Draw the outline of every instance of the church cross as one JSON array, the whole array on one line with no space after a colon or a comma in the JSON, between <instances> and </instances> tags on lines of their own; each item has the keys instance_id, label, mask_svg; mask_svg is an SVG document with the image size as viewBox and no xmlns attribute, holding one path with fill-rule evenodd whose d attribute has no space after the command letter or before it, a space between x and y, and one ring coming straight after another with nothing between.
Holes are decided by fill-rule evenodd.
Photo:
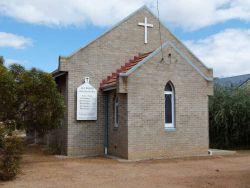
<instances>
[{"instance_id":1,"label":"church cross","mask_svg":"<svg viewBox=\"0 0 250 188\"><path fill-rule=\"evenodd\" d=\"M148 30L147 32L148 27L151 27L152 29L153 25L154 24L148 24L147 19L147 17L145 17L144 23L139 22L138 24L139 26L143 26L145 28L145 32L144 36L145 34L145 39L144 43L147 44L147 36Z\"/></svg>"}]
</instances>

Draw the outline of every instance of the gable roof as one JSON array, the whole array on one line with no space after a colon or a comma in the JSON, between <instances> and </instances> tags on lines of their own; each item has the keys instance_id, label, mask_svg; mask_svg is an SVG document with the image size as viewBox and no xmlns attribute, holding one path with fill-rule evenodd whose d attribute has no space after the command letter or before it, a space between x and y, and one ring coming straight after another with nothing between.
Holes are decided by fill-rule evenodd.
<instances>
[{"instance_id":1,"label":"gable roof","mask_svg":"<svg viewBox=\"0 0 250 188\"><path fill-rule=\"evenodd\" d=\"M122 73L126 73L130 70L140 62L151 54L153 52L147 52L149 53L139 54L138 55L133 57L133 59L130 59L129 62L125 63L125 65L120 67L121 68L116 69L115 73L114 71L110 76L107 76L107 78L102 80L100 84L100 88L101 90L105 90L106 88L115 87L117 83L118 74Z\"/></svg>"},{"instance_id":2,"label":"gable roof","mask_svg":"<svg viewBox=\"0 0 250 188\"><path fill-rule=\"evenodd\" d=\"M105 90L107 88L113 88L116 86L117 82L118 75L123 77L127 77L128 76L145 63L154 56L157 55L160 51L160 50L168 47L172 47L185 61L186 62L195 69L196 72L207 81L213 81L213 78L211 77L206 76L194 63L171 42L170 41L166 41L163 45L155 50L155 51L142 54L138 54L138 56L134 56L134 59L131 60L123 66L122 66L105 79L102 80L100 84L100 88L101 90Z\"/></svg>"},{"instance_id":3,"label":"gable roof","mask_svg":"<svg viewBox=\"0 0 250 188\"><path fill-rule=\"evenodd\" d=\"M223 87L239 87L241 86L249 80L250 80L250 74L244 74L246 75L241 75L229 77L221 78L215 78L215 85L217 85Z\"/></svg>"},{"instance_id":4,"label":"gable roof","mask_svg":"<svg viewBox=\"0 0 250 188\"><path fill-rule=\"evenodd\" d=\"M126 21L143 9L147 10L155 19L159 21L159 22L174 38L183 45L192 56L203 66L207 69L211 70L211 68L207 67L203 62L190 51L185 44L184 44L167 28L165 24L161 22L155 14L145 5L144 5L120 21L112 27L102 34L95 39L91 41L79 49L67 56L60 56L59 59L59 64L60 62L60 58L68 58L72 56L76 53L86 48L100 38L107 34L120 25L124 22Z\"/></svg>"},{"instance_id":5,"label":"gable roof","mask_svg":"<svg viewBox=\"0 0 250 188\"><path fill-rule=\"evenodd\" d=\"M184 58L186 62L192 66L205 80L209 81L213 81L213 78L209 77L206 76L192 61L178 48L171 42L170 41L166 41L164 44L154 51L146 58L135 66L125 73L121 73L118 75L123 76L127 76L131 74L133 72L139 67L146 62L155 55L159 53L161 49L167 48L168 47L172 47L180 56Z\"/></svg>"},{"instance_id":6,"label":"gable roof","mask_svg":"<svg viewBox=\"0 0 250 188\"><path fill-rule=\"evenodd\" d=\"M100 38L107 34L120 25L124 22L126 21L136 14L143 9L146 9L148 11L155 17L155 16L151 11L146 5L143 5L143 6L136 10L126 17L124 18L120 21L114 25L106 31L97 37L93 40L86 44L82 47L78 49L69 55L67 56L59 56L62 58L68 58L72 56L76 53L80 51L85 48L86 48Z\"/></svg>"}]
</instances>

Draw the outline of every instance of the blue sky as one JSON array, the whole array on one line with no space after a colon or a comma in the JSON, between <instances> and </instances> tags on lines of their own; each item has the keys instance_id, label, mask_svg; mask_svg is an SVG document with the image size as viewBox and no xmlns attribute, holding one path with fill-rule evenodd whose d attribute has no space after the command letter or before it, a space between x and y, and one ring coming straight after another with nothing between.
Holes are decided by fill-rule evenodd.
<instances>
[{"instance_id":1,"label":"blue sky","mask_svg":"<svg viewBox=\"0 0 250 188\"><path fill-rule=\"evenodd\" d=\"M51 72L57 68L59 55L68 55L94 39L120 20L145 4L154 12L156 12L156 0L108 0L104 1L96 0L56 0L52 1L44 0L0 0L0 55L3 55L6 60L6 64L10 64L16 62L22 64L27 68L36 67L45 71ZM160 10L160 16L163 23L181 40L209 67L213 68L216 76L227 76L250 73L250 0L212 0L206 1L192 0L182 0L178 1L170 0L159 0Z\"/></svg>"},{"instance_id":2,"label":"blue sky","mask_svg":"<svg viewBox=\"0 0 250 188\"><path fill-rule=\"evenodd\" d=\"M23 65L28 68L35 67L49 72L54 70L57 68L59 55L67 55L71 53L93 39L97 36L103 32L108 28L90 26L86 27L78 27L72 26L59 28L57 27L49 27L41 25L35 25L27 23L17 21L11 18L6 18L6 17L0 20L0 24L4 26L0 28L0 32L14 33L14 34L26 37L31 39L33 43L22 49L18 49L11 47L4 47L0 48L1 55L4 55L4 58L11 61L19 61Z\"/></svg>"}]
</instances>

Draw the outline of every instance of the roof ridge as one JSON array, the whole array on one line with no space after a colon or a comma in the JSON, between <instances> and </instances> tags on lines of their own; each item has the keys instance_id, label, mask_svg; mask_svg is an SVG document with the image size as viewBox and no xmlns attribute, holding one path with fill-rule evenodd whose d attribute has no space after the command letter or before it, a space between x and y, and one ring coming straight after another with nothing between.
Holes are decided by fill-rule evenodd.
<instances>
[{"instance_id":1,"label":"roof ridge","mask_svg":"<svg viewBox=\"0 0 250 188\"><path fill-rule=\"evenodd\" d=\"M224 79L237 77L248 76L250 76L250 74L240 74L242 75L238 75L226 77L218 77L218 79Z\"/></svg>"},{"instance_id":2,"label":"roof ridge","mask_svg":"<svg viewBox=\"0 0 250 188\"><path fill-rule=\"evenodd\" d=\"M97 37L86 44L74 51L68 55L66 56L60 56L58 57L65 58L69 58L71 57L78 52L87 47L93 43L97 40L104 36L108 33L112 31L114 29L119 26L133 16L138 12L142 10L142 9L146 9L148 11L154 16L155 16L150 10L147 6L147 5L144 4L144 5L140 7L132 12L127 16L119 21L104 32L97 36Z\"/></svg>"}]
</instances>

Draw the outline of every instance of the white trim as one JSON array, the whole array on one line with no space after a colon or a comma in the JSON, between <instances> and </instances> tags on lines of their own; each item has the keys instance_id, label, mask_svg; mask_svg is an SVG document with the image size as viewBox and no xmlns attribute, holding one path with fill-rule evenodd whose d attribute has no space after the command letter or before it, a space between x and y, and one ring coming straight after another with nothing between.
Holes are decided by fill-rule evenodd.
<instances>
[{"instance_id":1,"label":"white trim","mask_svg":"<svg viewBox=\"0 0 250 188\"><path fill-rule=\"evenodd\" d=\"M105 147L105 155L109 154L108 153L108 149L109 148Z\"/></svg>"},{"instance_id":2,"label":"white trim","mask_svg":"<svg viewBox=\"0 0 250 188\"><path fill-rule=\"evenodd\" d=\"M175 126L175 95L173 91L172 96L172 122L174 128ZM172 87L172 89L173 89L173 88Z\"/></svg>"},{"instance_id":3,"label":"white trim","mask_svg":"<svg viewBox=\"0 0 250 188\"><path fill-rule=\"evenodd\" d=\"M175 128L173 123L165 123L165 128Z\"/></svg>"},{"instance_id":4,"label":"white trim","mask_svg":"<svg viewBox=\"0 0 250 188\"><path fill-rule=\"evenodd\" d=\"M171 106L172 110L171 108L172 112L172 123L167 123L165 122L165 129L166 128L175 128L175 94L173 85L169 83L171 87L172 91L164 91L164 97L165 99L166 100L166 95L171 95ZM165 116L166 116L166 102L165 100L164 107L165 107ZM166 122L166 117L165 118L165 120Z\"/></svg>"},{"instance_id":5,"label":"white trim","mask_svg":"<svg viewBox=\"0 0 250 188\"><path fill-rule=\"evenodd\" d=\"M184 58L186 62L192 66L205 80L209 81L213 81L213 79L212 77L208 77L194 64L193 63L190 59L175 46L172 42L168 41L166 41L162 46L162 49L164 49L168 47L173 47L173 48L180 56ZM145 58L125 73L119 73L119 76L123 76L124 77L128 76L138 68L154 56L160 52L161 48L161 47L159 47Z\"/></svg>"},{"instance_id":6,"label":"white trim","mask_svg":"<svg viewBox=\"0 0 250 188\"><path fill-rule=\"evenodd\" d=\"M173 91L164 91L164 94L173 94Z\"/></svg>"},{"instance_id":7,"label":"white trim","mask_svg":"<svg viewBox=\"0 0 250 188\"><path fill-rule=\"evenodd\" d=\"M176 128L174 127L165 127L165 130L168 131L176 131Z\"/></svg>"}]
</instances>

